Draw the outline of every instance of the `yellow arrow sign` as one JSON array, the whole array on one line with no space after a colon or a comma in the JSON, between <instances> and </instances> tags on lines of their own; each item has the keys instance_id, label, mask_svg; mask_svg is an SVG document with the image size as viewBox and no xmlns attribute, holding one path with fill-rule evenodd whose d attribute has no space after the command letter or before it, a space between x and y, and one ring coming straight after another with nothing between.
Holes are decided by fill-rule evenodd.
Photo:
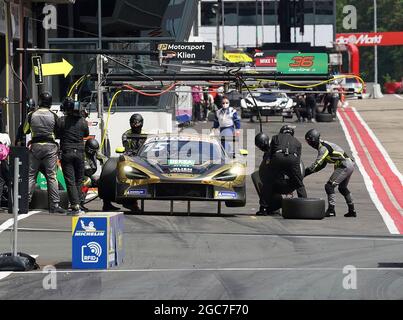
<instances>
[{"instance_id":1,"label":"yellow arrow sign","mask_svg":"<svg viewBox=\"0 0 403 320\"><path fill-rule=\"evenodd\" d=\"M66 78L67 76L73 68L73 66L68 62L64 59L62 57L62 62L52 63L42 64L42 68L43 76L47 76L63 74Z\"/></svg>"}]
</instances>

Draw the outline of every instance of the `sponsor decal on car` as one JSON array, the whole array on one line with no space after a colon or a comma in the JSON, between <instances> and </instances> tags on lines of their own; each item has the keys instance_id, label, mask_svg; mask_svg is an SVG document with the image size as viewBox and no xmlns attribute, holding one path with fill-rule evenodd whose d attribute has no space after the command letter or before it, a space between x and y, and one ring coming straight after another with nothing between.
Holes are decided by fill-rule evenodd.
<instances>
[{"instance_id":1,"label":"sponsor decal on car","mask_svg":"<svg viewBox=\"0 0 403 320\"><path fill-rule=\"evenodd\" d=\"M215 194L215 198L222 199L235 199L237 197L237 193L236 192L228 191L216 191Z\"/></svg>"},{"instance_id":2,"label":"sponsor decal on car","mask_svg":"<svg viewBox=\"0 0 403 320\"><path fill-rule=\"evenodd\" d=\"M191 167L193 166L195 162L194 160L178 159L168 159L168 164L169 166L182 167Z\"/></svg>"},{"instance_id":3,"label":"sponsor decal on car","mask_svg":"<svg viewBox=\"0 0 403 320\"><path fill-rule=\"evenodd\" d=\"M130 189L127 191L127 195L146 195L147 191L144 189Z\"/></svg>"},{"instance_id":4,"label":"sponsor decal on car","mask_svg":"<svg viewBox=\"0 0 403 320\"><path fill-rule=\"evenodd\" d=\"M170 168L170 173L192 173L193 171L194 170L190 167L172 167L174 168Z\"/></svg>"}]
</instances>

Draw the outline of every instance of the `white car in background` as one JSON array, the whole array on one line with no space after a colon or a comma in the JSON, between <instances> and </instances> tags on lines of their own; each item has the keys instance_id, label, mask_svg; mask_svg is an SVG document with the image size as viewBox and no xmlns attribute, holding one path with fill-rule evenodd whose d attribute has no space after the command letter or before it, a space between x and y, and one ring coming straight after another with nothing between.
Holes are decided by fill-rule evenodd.
<instances>
[{"instance_id":1,"label":"white car in background","mask_svg":"<svg viewBox=\"0 0 403 320\"><path fill-rule=\"evenodd\" d=\"M364 98L363 97L363 93L365 93L366 89L363 85L357 78L352 77L348 77L346 78L342 78L338 79L328 86L327 87L328 91L331 92L335 89L336 89L340 92L344 92L344 94L348 97L354 97L360 99ZM337 76L343 76L343 74L339 75ZM350 75L346 74L348 75L346 76L352 76Z\"/></svg>"},{"instance_id":2,"label":"white car in background","mask_svg":"<svg viewBox=\"0 0 403 320\"><path fill-rule=\"evenodd\" d=\"M253 99L253 97L256 102L256 104L259 109L261 116L282 116L284 121L284 118L292 118L293 111L293 107L295 103L292 98L288 97L286 93L265 91L263 92L252 92L252 95L248 94L245 98L241 99L241 118L250 118L253 123L255 117L257 117L258 113L255 106Z\"/></svg>"}]
</instances>

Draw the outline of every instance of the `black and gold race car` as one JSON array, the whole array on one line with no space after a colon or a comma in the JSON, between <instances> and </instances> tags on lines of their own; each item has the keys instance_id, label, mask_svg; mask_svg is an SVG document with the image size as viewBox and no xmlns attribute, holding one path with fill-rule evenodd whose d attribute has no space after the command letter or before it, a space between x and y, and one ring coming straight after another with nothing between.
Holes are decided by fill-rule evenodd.
<instances>
[{"instance_id":1,"label":"black and gold race car","mask_svg":"<svg viewBox=\"0 0 403 320\"><path fill-rule=\"evenodd\" d=\"M227 207L244 207L246 202L245 177L245 165L229 156L218 139L214 137L204 135L162 134L147 137L135 155L128 150L121 149L116 151L122 153L119 158L110 158L103 168L99 182L99 196L104 199L123 204L140 199L145 200L175 200L198 201L224 201Z\"/></svg>"}]
</instances>

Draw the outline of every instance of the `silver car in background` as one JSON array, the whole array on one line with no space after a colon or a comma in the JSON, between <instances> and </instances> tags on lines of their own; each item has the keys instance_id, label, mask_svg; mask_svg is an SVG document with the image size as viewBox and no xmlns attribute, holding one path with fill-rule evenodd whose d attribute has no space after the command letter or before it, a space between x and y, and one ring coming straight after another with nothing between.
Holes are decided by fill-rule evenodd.
<instances>
[{"instance_id":1,"label":"silver car in background","mask_svg":"<svg viewBox=\"0 0 403 320\"><path fill-rule=\"evenodd\" d=\"M255 121L254 117L258 117L258 112L254 103L253 98L256 100L256 104L259 109L261 116L282 116L284 121L284 118L292 118L293 111L293 107L295 103L292 98L288 97L286 93L280 92L273 92L267 91L261 92L252 92L252 95L248 94L242 99L240 104L241 108L241 118L250 118L252 123Z\"/></svg>"}]
</instances>

